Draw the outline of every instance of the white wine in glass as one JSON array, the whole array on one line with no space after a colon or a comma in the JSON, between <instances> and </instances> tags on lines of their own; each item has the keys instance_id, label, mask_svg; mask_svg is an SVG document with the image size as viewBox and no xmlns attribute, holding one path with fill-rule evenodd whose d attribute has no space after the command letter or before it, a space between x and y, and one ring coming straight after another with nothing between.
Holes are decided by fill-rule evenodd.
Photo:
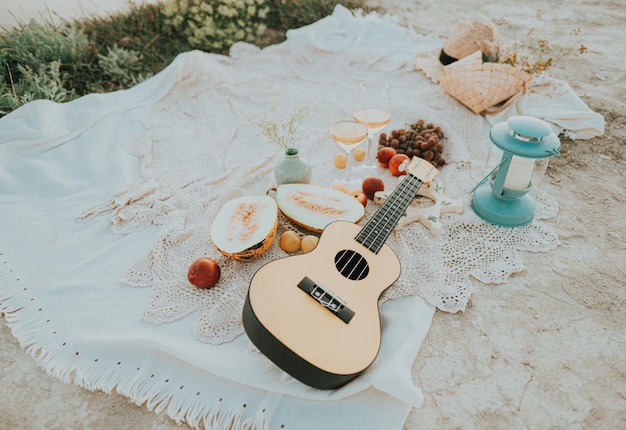
<instances>
[{"instance_id":1,"label":"white wine in glass","mask_svg":"<svg viewBox=\"0 0 626 430\"><path fill-rule=\"evenodd\" d=\"M360 103L353 115L355 120L366 125L368 129L368 143L366 160L364 166L370 168L376 166L375 157L375 148L373 148L373 137L382 130L390 123L391 117L390 108L389 87L385 82L377 81L366 81L360 83Z\"/></svg>"},{"instance_id":2,"label":"white wine in glass","mask_svg":"<svg viewBox=\"0 0 626 430\"><path fill-rule=\"evenodd\" d=\"M329 128L329 134L332 140L342 148L346 154L346 171L342 183L348 187L355 187L360 186L360 181L352 176L352 165L350 160L352 151L364 141L368 136L368 129L366 125L354 120L343 120L332 123Z\"/></svg>"}]
</instances>

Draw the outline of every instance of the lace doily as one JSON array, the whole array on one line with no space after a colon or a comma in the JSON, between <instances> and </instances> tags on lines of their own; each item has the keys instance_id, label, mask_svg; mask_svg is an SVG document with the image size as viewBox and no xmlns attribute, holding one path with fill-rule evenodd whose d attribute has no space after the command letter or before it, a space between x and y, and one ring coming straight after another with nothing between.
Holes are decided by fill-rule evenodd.
<instances>
[{"instance_id":1,"label":"lace doily","mask_svg":"<svg viewBox=\"0 0 626 430\"><path fill-rule=\"evenodd\" d=\"M143 316L154 324L168 323L194 313L193 332L197 338L210 343L226 343L242 333L241 312L250 279L261 265L286 255L275 242L266 254L248 263L224 259L210 242L209 231L213 217L225 202L241 195L264 194L274 185L273 168L283 153L242 121L242 113L256 114L276 101L286 109L308 103L313 114L307 121L297 148L312 167L314 184L329 185L345 172L335 169L331 160L338 149L325 132L331 121L350 117L357 102L359 80L384 77L390 84L393 120L389 130L421 118L440 125L446 134L444 158L449 161L436 180L442 182L447 195L467 203L463 214L446 214L443 218L444 232L433 238L425 227L415 222L393 233L387 242L400 258L403 274L380 298L385 301L417 293L442 311L455 312L464 310L472 293L471 276L485 283L504 283L511 274L524 268L520 251L542 252L553 248L557 242L556 234L540 220L553 216L557 210L554 199L539 192L536 219L528 226L513 229L494 226L481 221L469 207L471 189L486 175L483 119L461 106L413 68L412 59L423 42L408 31L397 27L387 40L372 46L360 32L335 33L325 40L307 37L306 29L292 35L286 43L261 50L236 45L236 55L229 57L193 52L181 55L168 69L175 81L167 95L143 114L146 136L130 136L125 148L141 160L142 180L80 216L84 219L110 212L114 231L127 234L156 224L155 240L150 250L129 268L125 281L130 285L153 288ZM208 256L219 262L223 279L213 289L199 290L187 283L187 268L196 258ZM294 227L281 217L277 235ZM369 202L362 225L378 207ZM396 181L384 172L387 187ZM385 21L383 17L369 17L365 19Z\"/></svg>"}]
</instances>

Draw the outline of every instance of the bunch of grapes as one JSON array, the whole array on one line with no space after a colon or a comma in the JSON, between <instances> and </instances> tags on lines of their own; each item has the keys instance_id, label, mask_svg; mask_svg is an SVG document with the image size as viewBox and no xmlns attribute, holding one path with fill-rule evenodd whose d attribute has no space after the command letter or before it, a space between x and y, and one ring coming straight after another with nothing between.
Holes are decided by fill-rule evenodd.
<instances>
[{"instance_id":1,"label":"bunch of grapes","mask_svg":"<svg viewBox=\"0 0 626 430\"><path fill-rule=\"evenodd\" d=\"M405 154L410 157L415 156L425 159L435 166L445 166L445 160L442 156L444 146L443 144L445 136L440 127L427 122L421 118L407 127L396 130L392 130L389 134L381 133L379 139L379 147L390 147L394 149L400 154Z\"/></svg>"}]
</instances>

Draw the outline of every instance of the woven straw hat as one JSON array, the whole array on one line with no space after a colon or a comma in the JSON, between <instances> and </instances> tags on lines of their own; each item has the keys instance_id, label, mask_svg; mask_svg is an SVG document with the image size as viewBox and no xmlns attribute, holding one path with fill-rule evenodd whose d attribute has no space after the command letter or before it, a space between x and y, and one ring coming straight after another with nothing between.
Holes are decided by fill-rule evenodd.
<instances>
[{"instance_id":1,"label":"woven straw hat","mask_svg":"<svg viewBox=\"0 0 626 430\"><path fill-rule=\"evenodd\" d=\"M510 98L516 94L525 91L526 85L532 81L532 75L509 65L496 63L482 62L482 52L477 51L462 59L442 68L441 87L446 93L458 100L477 114L482 112Z\"/></svg>"},{"instance_id":2,"label":"woven straw hat","mask_svg":"<svg viewBox=\"0 0 626 430\"><path fill-rule=\"evenodd\" d=\"M468 56L477 51L481 51L484 57L492 61L496 60L498 51L501 41L501 37L492 23L485 18L484 20L464 21L460 22L455 26L446 40L443 49L444 54L450 57L454 60L459 60Z\"/></svg>"},{"instance_id":3,"label":"woven straw hat","mask_svg":"<svg viewBox=\"0 0 626 430\"><path fill-rule=\"evenodd\" d=\"M491 21L485 17L479 17L471 21L461 21L455 25L446 40L442 49L418 54L414 60L414 64L417 70L421 70L427 76L436 83L439 83L441 76L441 68L476 52L481 51L484 57L490 61L495 61L502 38Z\"/></svg>"}]
</instances>

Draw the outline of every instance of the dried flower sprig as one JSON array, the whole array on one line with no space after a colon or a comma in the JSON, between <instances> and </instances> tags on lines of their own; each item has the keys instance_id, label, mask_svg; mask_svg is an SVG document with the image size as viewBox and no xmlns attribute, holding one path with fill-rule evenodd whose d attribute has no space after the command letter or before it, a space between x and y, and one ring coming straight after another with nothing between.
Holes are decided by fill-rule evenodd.
<instances>
[{"instance_id":1,"label":"dried flower sprig","mask_svg":"<svg viewBox=\"0 0 626 430\"><path fill-rule=\"evenodd\" d=\"M270 105L269 109L259 116L251 116L242 112L242 115L249 123L260 131L264 136L284 149L287 155L293 155L297 153L296 142L299 135L298 129L302 122L309 117L311 108L310 105L303 105L295 108L289 112L282 110L276 102L275 102Z\"/></svg>"},{"instance_id":2,"label":"dried flower sprig","mask_svg":"<svg viewBox=\"0 0 626 430\"><path fill-rule=\"evenodd\" d=\"M500 47L498 62L507 64L532 74L540 73L548 70L554 66L561 59L575 52L582 55L588 51L587 47L581 43L576 49L577 42L567 49L558 55L554 54L554 50L549 40L536 34L535 27L527 31L525 40L515 40L508 45ZM579 28L575 28L569 35L578 39L583 31ZM499 18L496 22L497 25L502 26L509 24L505 18ZM536 11L536 18L541 19L544 12L540 9Z\"/></svg>"}]
</instances>

